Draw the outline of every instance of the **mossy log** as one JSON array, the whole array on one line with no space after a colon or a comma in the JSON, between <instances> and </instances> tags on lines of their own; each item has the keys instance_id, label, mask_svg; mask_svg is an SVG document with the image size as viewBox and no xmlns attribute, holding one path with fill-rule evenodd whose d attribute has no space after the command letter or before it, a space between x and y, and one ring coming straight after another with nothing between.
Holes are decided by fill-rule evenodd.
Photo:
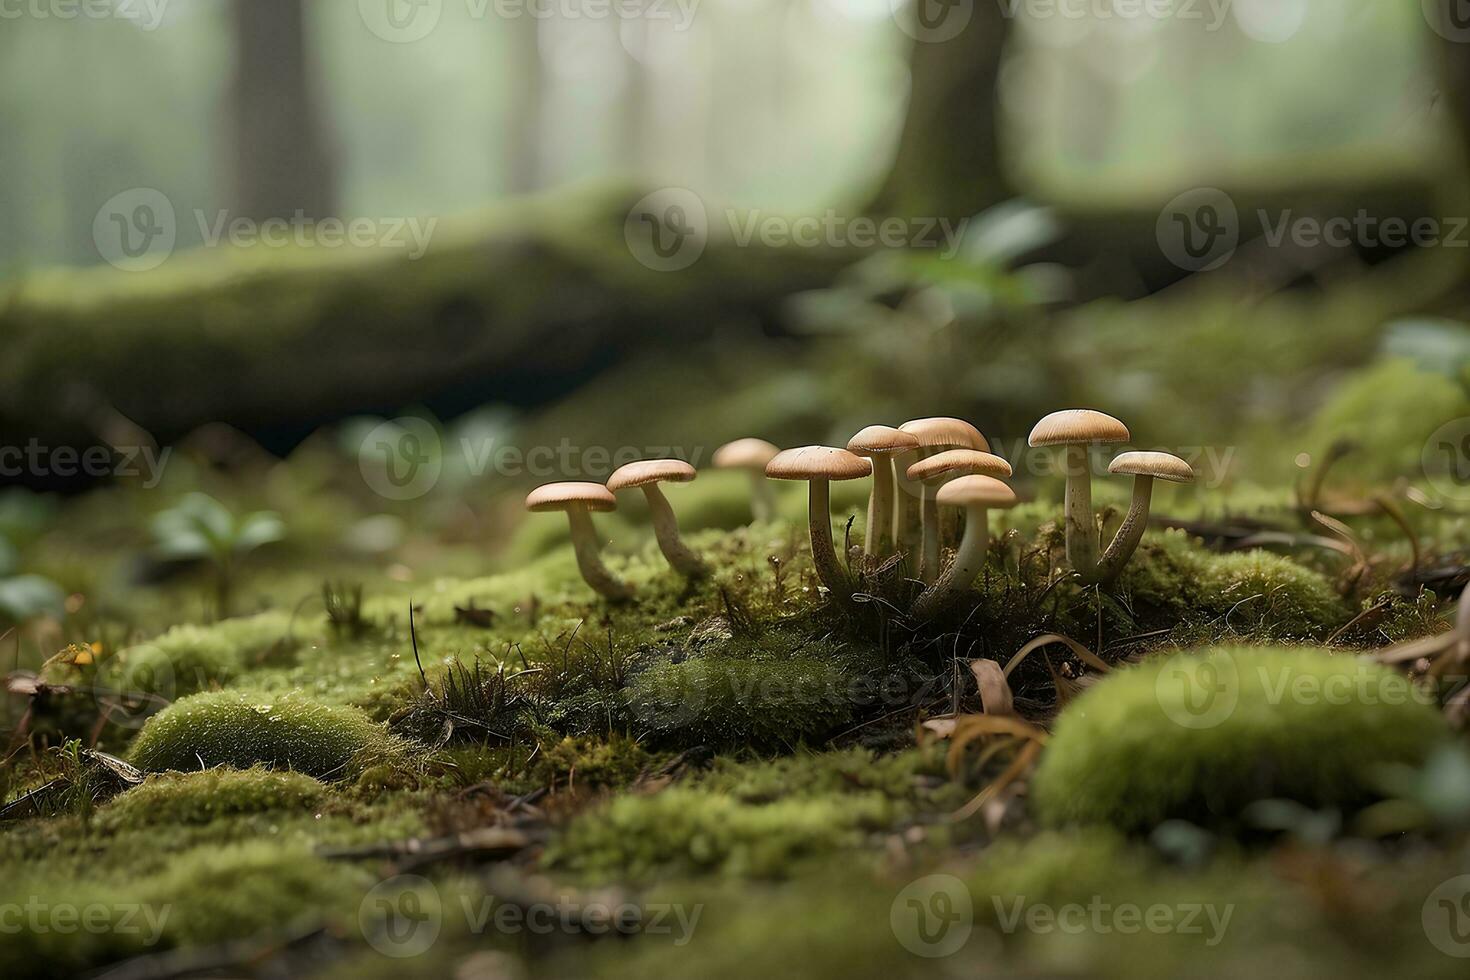
<instances>
[{"instance_id":1,"label":"mossy log","mask_svg":"<svg viewBox=\"0 0 1470 980\"><path fill-rule=\"evenodd\" d=\"M805 248L738 247L722 237L712 216L710 243L698 260L680 272L657 272L637 262L624 239L624 224L638 193L603 188L516 202L478 220L440 224L425 255L410 261L403 250L285 249L180 253L149 274L100 269L37 271L0 288L0 331L7 353L0 365L0 440L21 444L34 435L55 444L94 445L107 421L121 415L166 442L207 421L224 421L253 434L289 440L334 417L421 402L448 415L488 401L536 404L556 396L620 357L658 345L675 346L721 331L777 332L781 300L795 292L826 284L855 254Z\"/></svg>"}]
</instances>

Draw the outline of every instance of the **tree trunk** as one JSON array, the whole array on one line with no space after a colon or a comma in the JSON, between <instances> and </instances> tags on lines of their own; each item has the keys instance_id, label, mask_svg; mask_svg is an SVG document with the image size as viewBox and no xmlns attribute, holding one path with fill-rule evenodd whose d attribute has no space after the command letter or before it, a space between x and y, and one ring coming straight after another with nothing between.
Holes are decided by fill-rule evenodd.
<instances>
[{"instance_id":1,"label":"tree trunk","mask_svg":"<svg viewBox=\"0 0 1470 980\"><path fill-rule=\"evenodd\" d=\"M869 208L873 213L958 219L975 214L1014 195L1002 167L999 145L1000 112L996 93L1004 45L1011 28L1001 4L983 0L974 3L969 21L953 39L915 40L910 61L911 87L906 116L890 171ZM948 16L959 16L964 7L951 5ZM938 0L917 0L922 8Z\"/></svg>"},{"instance_id":2,"label":"tree trunk","mask_svg":"<svg viewBox=\"0 0 1470 980\"><path fill-rule=\"evenodd\" d=\"M232 0L236 61L231 100L233 115L234 206L239 216L260 220L275 217L291 219L298 211L311 220L336 214L336 174L323 119L322 103L308 50L303 0Z\"/></svg>"}]
</instances>

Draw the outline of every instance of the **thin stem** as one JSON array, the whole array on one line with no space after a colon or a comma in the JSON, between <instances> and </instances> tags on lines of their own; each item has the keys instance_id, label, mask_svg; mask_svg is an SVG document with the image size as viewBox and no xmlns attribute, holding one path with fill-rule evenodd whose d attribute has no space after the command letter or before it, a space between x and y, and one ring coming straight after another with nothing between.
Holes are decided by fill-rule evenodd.
<instances>
[{"instance_id":1,"label":"thin stem","mask_svg":"<svg viewBox=\"0 0 1470 980\"><path fill-rule=\"evenodd\" d=\"M834 547L831 527L829 482L824 479L809 480L809 524L813 561L820 581L835 597L845 600L852 598L852 587L849 577L838 560Z\"/></svg>"},{"instance_id":2,"label":"thin stem","mask_svg":"<svg viewBox=\"0 0 1470 980\"><path fill-rule=\"evenodd\" d=\"M760 470L750 470L751 488L751 508L754 521L764 523L774 519L777 512L776 500L772 484Z\"/></svg>"},{"instance_id":3,"label":"thin stem","mask_svg":"<svg viewBox=\"0 0 1470 980\"><path fill-rule=\"evenodd\" d=\"M865 533L865 550L869 555L881 558L892 552L893 548L891 526L893 518L895 489L893 461L891 455L875 454L872 458L873 468L867 525Z\"/></svg>"},{"instance_id":4,"label":"thin stem","mask_svg":"<svg viewBox=\"0 0 1470 980\"><path fill-rule=\"evenodd\" d=\"M914 614L921 619L930 618L969 589L985 563L989 546L988 512L985 508L969 507L966 511L965 530L952 564L920 597L914 605Z\"/></svg>"},{"instance_id":5,"label":"thin stem","mask_svg":"<svg viewBox=\"0 0 1470 980\"><path fill-rule=\"evenodd\" d=\"M919 492L918 485L907 478L906 471L919 457L919 450L909 450L896 455L893 461L895 489L895 502L893 536L894 546L897 551L915 558L920 535Z\"/></svg>"},{"instance_id":6,"label":"thin stem","mask_svg":"<svg viewBox=\"0 0 1470 980\"><path fill-rule=\"evenodd\" d=\"M1150 507L1153 477L1137 474L1134 483L1132 499L1128 513L1097 566L1098 581L1110 582L1116 579L1141 541L1145 531Z\"/></svg>"},{"instance_id":7,"label":"thin stem","mask_svg":"<svg viewBox=\"0 0 1470 980\"><path fill-rule=\"evenodd\" d=\"M921 515L922 533L922 548L920 564L920 579L927 584L933 583L940 575L940 529L939 508L937 502L938 484L930 485L926 484L923 488Z\"/></svg>"},{"instance_id":8,"label":"thin stem","mask_svg":"<svg viewBox=\"0 0 1470 980\"><path fill-rule=\"evenodd\" d=\"M1067 561L1085 584L1097 581L1097 568L1098 534L1091 500L1089 459L1087 446L1082 444L1065 446L1066 485L1065 494L1065 545Z\"/></svg>"},{"instance_id":9,"label":"thin stem","mask_svg":"<svg viewBox=\"0 0 1470 980\"><path fill-rule=\"evenodd\" d=\"M616 602L628 600L633 593L631 588L613 575L603 563L600 557L600 547L590 515L584 506L574 505L567 510L572 542L582 577L593 590L609 600Z\"/></svg>"},{"instance_id":10,"label":"thin stem","mask_svg":"<svg viewBox=\"0 0 1470 980\"><path fill-rule=\"evenodd\" d=\"M642 487L648 504L657 541L664 556L674 570L687 577L696 578L708 574L709 568L701 558L684 544L680 536L675 512L658 485L650 482Z\"/></svg>"}]
</instances>

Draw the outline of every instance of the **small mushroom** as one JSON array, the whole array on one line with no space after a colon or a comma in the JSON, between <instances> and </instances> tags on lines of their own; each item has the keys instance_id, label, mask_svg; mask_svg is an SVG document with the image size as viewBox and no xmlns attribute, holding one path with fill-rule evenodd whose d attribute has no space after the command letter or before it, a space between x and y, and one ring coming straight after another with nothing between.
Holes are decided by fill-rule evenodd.
<instances>
[{"instance_id":1,"label":"small mushroom","mask_svg":"<svg viewBox=\"0 0 1470 980\"><path fill-rule=\"evenodd\" d=\"M906 472L907 480L923 485L924 498L938 516L949 512L938 510L936 496L941 486L950 480L964 475L981 475L996 478L1008 478L1012 476L1012 467L1004 459L988 452L960 449L940 452L915 462ZM936 519L925 523L922 529L922 549L919 578L926 584L932 583L939 575L941 559L941 521Z\"/></svg>"},{"instance_id":2,"label":"small mushroom","mask_svg":"<svg viewBox=\"0 0 1470 980\"><path fill-rule=\"evenodd\" d=\"M526 497L526 509L532 512L565 511L569 522L572 542L582 577L593 590L613 602L625 601L633 595L632 588L614 576L601 561L599 543L589 512L608 512L616 509L616 500L612 492L600 484L584 482L562 482L543 485L534 490Z\"/></svg>"},{"instance_id":3,"label":"small mushroom","mask_svg":"<svg viewBox=\"0 0 1470 980\"><path fill-rule=\"evenodd\" d=\"M920 448L903 454L895 460L898 490L895 517L895 541L898 548L908 554L916 556L921 545L922 529L926 521L933 519L926 511L921 487L907 479L907 470L915 461L939 451L954 449L966 449L988 452L990 447L979 430L965 420L949 417L932 417L905 422L899 429L915 436L920 441ZM929 509L934 509L930 500Z\"/></svg>"},{"instance_id":4,"label":"small mushroom","mask_svg":"<svg viewBox=\"0 0 1470 980\"><path fill-rule=\"evenodd\" d=\"M742 438L721 446L714 453L711 460L715 468L744 470L749 474L751 485L751 506L753 519L761 523L774 519L776 512L776 503L772 487L765 474L765 466L780 451L778 447L764 440L756 438Z\"/></svg>"},{"instance_id":5,"label":"small mushroom","mask_svg":"<svg viewBox=\"0 0 1470 980\"><path fill-rule=\"evenodd\" d=\"M1126 442L1130 437L1127 427L1115 418L1093 410L1074 409L1055 412L1041 419L1030 432L1029 445L1035 447L1061 446L1065 448L1065 543L1068 562L1083 581L1089 583L1097 581L1098 527L1092 508L1088 449L1091 444Z\"/></svg>"},{"instance_id":6,"label":"small mushroom","mask_svg":"<svg viewBox=\"0 0 1470 980\"><path fill-rule=\"evenodd\" d=\"M937 494L937 504L964 508L966 515L965 529L953 562L936 581L925 590L916 602L912 612L921 619L930 618L967 590L984 566L989 544L988 510L993 509L1007 509L1016 505L1017 498L1009 486L995 478L981 475L967 475L952 480L940 488Z\"/></svg>"},{"instance_id":7,"label":"small mushroom","mask_svg":"<svg viewBox=\"0 0 1470 980\"><path fill-rule=\"evenodd\" d=\"M698 474L691 465L680 460L662 459L638 461L627 464L614 471L607 483L607 489L614 492L625 489L640 488L644 493L652 518L652 523L659 546L667 561L674 570L687 577L696 578L708 574L710 568L701 558L684 544L680 536L675 511L657 484L664 481L683 483L693 481Z\"/></svg>"},{"instance_id":8,"label":"small mushroom","mask_svg":"<svg viewBox=\"0 0 1470 980\"><path fill-rule=\"evenodd\" d=\"M848 441L847 448L853 454L871 459L873 475L865 534L865 552L876 557L882 557L892 552L892 525L894 507L895 477L893 458L898 454L920 448L916 437L899 429L884 425L870 425L861 430Z\"/></svg>"},{"instance_id":9,"label":"small mushroom","mask_svg":"<svg viewBox=\"0 0 1470 980\"><path fill-rule=\"evenodd\" d=\"M829 481L857 479L870 475L872 468L870 462L843 449L819 446L810 446L781 451L768 464L765 471L769 478L788 480L806 480L809 485L809 524L813 559L819 579L834 596L845 600L851 598L853 587L850 578L838 559L834 547L831 527Z\"/></svg>"},{"instance_id":10,"label":"small mushroom","mask_svg":"<svg viewBox=\"0 0 1470 980\"><path fill-rule=\"evenodd\" d=\"M1194 472L1187 462L1169 453L1142 451L1123 452L1110 463L1109 473L1134 475L1133 493L1129 511L1098 564L1098 581L1109 582L1116 578L1141 541L1147 524L1153 483L1155 479L1184 484L1195 482Z\"/></svg>"}]
</instances>

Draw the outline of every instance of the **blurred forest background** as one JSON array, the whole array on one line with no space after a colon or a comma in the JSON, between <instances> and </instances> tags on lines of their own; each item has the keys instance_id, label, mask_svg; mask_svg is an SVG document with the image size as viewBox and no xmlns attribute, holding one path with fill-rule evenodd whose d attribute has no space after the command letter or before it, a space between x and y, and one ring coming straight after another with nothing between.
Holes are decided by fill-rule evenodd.
<instances>
[{"instance_id":1,"label":"blurred forest background","mask_svg":"<svg viewBox=\"0 0 1470 980\"><path fill-rule=\"evenodd\" d=\"M931 8L896 0L559 0L533 5L462 0L96 0L82 16L65 0L26 0L0 18L0 437L75 446L174 443L207 423L226 423L284 455L325 424L410 410L441 424L488 407L527 445L571 437L589 444L710 445L753 432L781 441L829 441L872 419L947 412L1011 436L1060 403L1108 405L1168 444L1268 445L1257 479L1290 476L1298 450L1317 450L1353 418L1313 423L1335 397L1384 417L1385 398L1420 413L1378 439L1393 477L1464 394L1467 335L1461 326L1470 248L1390 245L1359 233L1346 248L1271 241L1273 223L1307 217L1431 218L1446 236L1467 212L1464 106L1470 63L1453 0L1386 5L1333 0L963 1ZM433 229L422 258L387 248L235 247L206 241L202 225L295 216L414 222ZM955 249L738 241L741 223L804 216L900 218L912 229L965 221ZM629 244L645 194L662 187L691 191L708 217L708 248L686 269L659 271ZM1225 194L1239 218L1239 247L1221 264L1195 269L1163 247L1170 199L1202 188ZM141 272L103 262L108 221L152 215L129 203L142 193L162 195L175 213L173 248ZM1383 389L1363 370L1403 357L1430 377Z\"/></svg>"}]
</instances>

